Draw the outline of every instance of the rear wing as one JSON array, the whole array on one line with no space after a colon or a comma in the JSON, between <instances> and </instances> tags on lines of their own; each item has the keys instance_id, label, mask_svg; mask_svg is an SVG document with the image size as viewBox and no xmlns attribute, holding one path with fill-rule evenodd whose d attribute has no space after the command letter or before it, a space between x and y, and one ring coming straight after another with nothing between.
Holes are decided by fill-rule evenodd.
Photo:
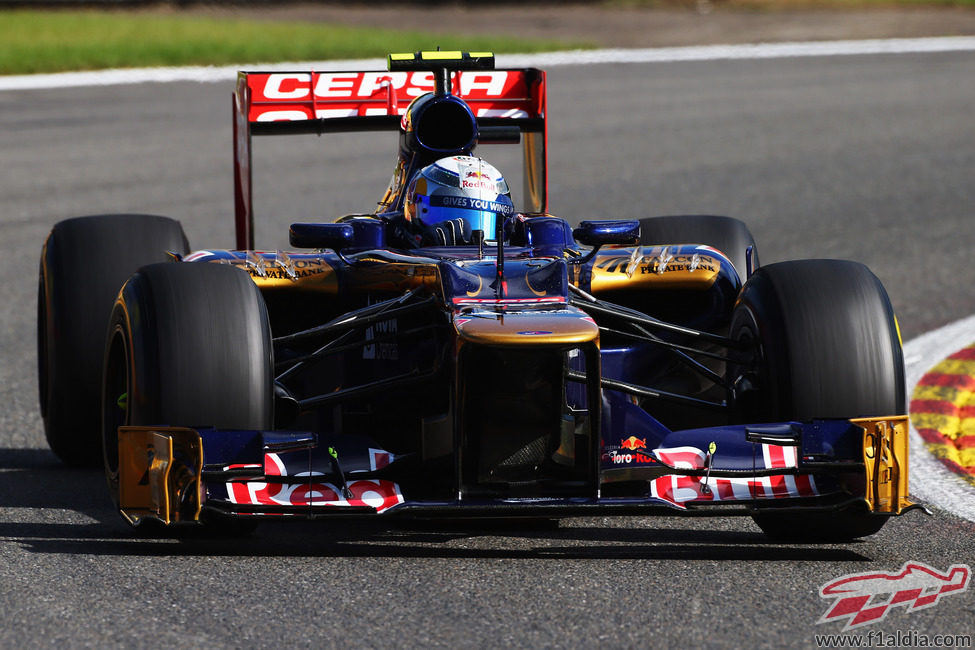
<instances>
[{"instance_id":1,"label":"rear wing","mask_svg":"<svg viewBox=\"0 0 975 650\"><path fill-rule=\"evenodd\" d=\"M409 103L420 95L434 91L437 77L433 71L395 70L391 71L275 72L240 72L233 98L233 113L236 243L237 249L254 249L254 235L252 202L251 137L255 135L313 134L368 131L398 131ZM523 148L525 210L531 212L545 212L547 208L546 102L544 70L527 69L502 69L456 70L448 73L452 93L465 101L476 115L481 143L509 143L521 141Z\"/></svg>"}]
</instances>

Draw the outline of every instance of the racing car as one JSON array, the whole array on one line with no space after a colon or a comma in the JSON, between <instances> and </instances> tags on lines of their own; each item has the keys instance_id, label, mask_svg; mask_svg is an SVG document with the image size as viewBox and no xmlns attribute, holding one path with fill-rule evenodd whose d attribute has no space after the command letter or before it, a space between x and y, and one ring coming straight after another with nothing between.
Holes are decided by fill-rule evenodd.
<instances>
[{"instance_id":1,"label":"racing car","mask_svg":"<svg viewBox=\"0 0 975 650\"><path fill-rule=\"evenodd\" d=\"M39 403L50 447L66 464L103 464L111 497L124 519L135 526L234 528L273 518L408 517L556 518L586 515L712 514L749 516L772 538L843 541L876 533L890 517L910 510L904 366L899 332L888 295L875 274L858 262L820 259L761 265L753 236L739 219L708 215L647 216L611 221L595 215L575 225L548 213L546 74L537 68L499 69L491 53L437 51L390 55L386 71L240 72L233 97L236 246L191 250L179 221L154 215L126 214L74 217L55 224L41 252L38 305ZM251 172L252 136L366 131L399 134L393 176L374 211L290 225L290 252L255 248ZM474 149L497 144L521 146L523 195L516 210L505 178Z\"/></svg>"}]
</instances>

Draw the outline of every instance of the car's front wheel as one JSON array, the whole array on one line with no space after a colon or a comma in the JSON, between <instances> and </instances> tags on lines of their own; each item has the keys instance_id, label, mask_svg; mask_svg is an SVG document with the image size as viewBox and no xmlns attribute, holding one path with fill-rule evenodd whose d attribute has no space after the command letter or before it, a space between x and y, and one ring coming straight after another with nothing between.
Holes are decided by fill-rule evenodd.
<instances>
[{"instance_id":1,"label":"car's front wheel","mask_svg":"<svg viewBox=\"0 0 975 650\"><path fill-rule=\"evenodd\" d=\"M903 415L906 411L905 372L900 339L890 300L879 279L863 264L838 260L801 260L773 264L759 268L743 287L732 318L731 337L755 345L758 361L752 369L735 373L740 393L738 421L758 422ZM886 523L886 517L868 514L863 507L840 512L782 513L758 513L753 518L766 534L775 538L814 541L848 540L877 532Z\"/></svg>"},{"instance_id":2,"label":"car's front wheel","mask_svg":"<svg viewBox=\"0 0 975 650\"><path fill-rule=\"evenodd\" d=\"M111 494L118 504L119 457L118 427L125 425L163 425L250 430L265 430L273 427L273 360L270 325L261 293L245 272L230 266L203 263L155 264L141 268L125 285L113 308L105 354L102 406L102 435L104 466Z\"/></svg>"}]
</instances>

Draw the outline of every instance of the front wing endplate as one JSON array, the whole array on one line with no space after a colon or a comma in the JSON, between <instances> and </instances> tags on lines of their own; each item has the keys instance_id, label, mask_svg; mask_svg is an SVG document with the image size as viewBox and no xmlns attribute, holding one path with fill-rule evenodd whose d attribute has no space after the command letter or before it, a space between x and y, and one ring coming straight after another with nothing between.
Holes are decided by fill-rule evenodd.
<instances>
[{"instance_id":1,"label":"front wing endplate","mask_svg":"<svg viewBox=\"0 0 975 650\"><path fill-rule=\"evenodd\" d=\"M871 511L879 513L901 514L905 510L913 505L908 499L908 416L897 416L895 417L867 418L850 419L852 423L863 429L863 457L866 481L865 498Z\"/></svg>"},{"instance_id":2,"label":"front wing endplate","mask_svg":"<svg viewBox=\"0 0 975 650\"><path fill-rule=\"evenodd\" d=\"M157 518L167 524L178 521L199 521L202 502L200 477L203 463L203 449L200 434L193 429L168 427L138 427L126 426L119 428L119 508L124 517L134 523L145 517Z\"/></svg>"}]
</instances>

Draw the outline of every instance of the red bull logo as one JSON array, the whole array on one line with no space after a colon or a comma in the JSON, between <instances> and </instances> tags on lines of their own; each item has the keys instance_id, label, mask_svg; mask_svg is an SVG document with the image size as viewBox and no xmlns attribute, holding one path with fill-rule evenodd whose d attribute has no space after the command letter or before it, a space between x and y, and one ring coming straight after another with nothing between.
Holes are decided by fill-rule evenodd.
<instances>
[{"instance_id":1,"label":"red bull logo","mask_svg":"<svg viewBox=\"0 0 975 650\"><path fill-rule=\"evenodd\" d=\"M621 441L621 448L631 450L646 449L646 439L641 439L631 435L630 437Z\"/></svg>"},{"instance_id":2,"label":"red bull logo","mask_svg":"<svg viewBox=\"0 0 975 650\"><path fill-rule=\"evenodd\" d=\"M824 585L820 591L821 597L837 599L817 623L846 620L844 631L883 620L892 607L904 605L911 612L936 605L943 596L958 594L967 590L970 574L969 565L952 565L945 574L920 562L907 562L898 573L869 572L844 576Z\"/></svg>"},{"instance_id":3,"label":"red bull logo","mask_svg":"<svg viewBox=\"0 0 975 650\"><path fill-rule=\"evenodd\" d=\"M491 174L478 168L472 168L463 169L463 177L461 184L461 188L473 188L487 190L495 190L497 186L495 181Z\"/></svg>"}]
</instances>

